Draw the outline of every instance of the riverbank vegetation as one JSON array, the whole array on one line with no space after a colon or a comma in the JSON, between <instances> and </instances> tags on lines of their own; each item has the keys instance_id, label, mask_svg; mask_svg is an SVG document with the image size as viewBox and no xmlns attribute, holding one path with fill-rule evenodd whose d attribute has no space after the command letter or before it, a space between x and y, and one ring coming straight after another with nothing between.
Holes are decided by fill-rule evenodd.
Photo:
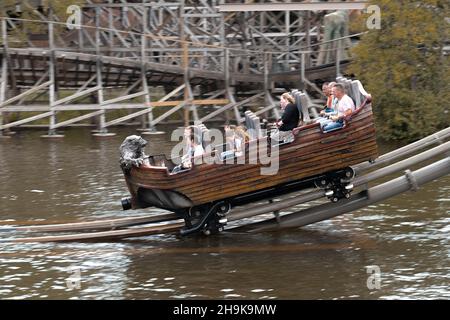
<instances>
[{"instance_id":1,"label":"riverbank vegetation","mask_svg":"<svg viewBox=\"0 0 450 320\"><path fill-rule=\"evenodd\" d=\"M371 0L370 3L378 5L381 10L381 28L372 30L362 36L361 40L353 50L353 62L349 71L357 76L374 97L374 111L377 123L378 136L387 140L414 140L432 133L450 125L450 91L449 87L450 75L449 56L445 52L444 47L449 39L449 2L436 0L406 1ZM360 19L359 23L365 26L369 13Z\"/></svg>"}]
</instances>

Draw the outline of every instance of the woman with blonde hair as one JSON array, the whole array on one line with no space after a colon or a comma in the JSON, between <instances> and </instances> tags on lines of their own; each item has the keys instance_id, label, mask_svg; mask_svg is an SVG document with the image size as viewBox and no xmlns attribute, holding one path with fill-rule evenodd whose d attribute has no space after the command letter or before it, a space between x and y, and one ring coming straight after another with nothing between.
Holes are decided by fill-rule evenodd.
<instances>
[{"instance_id":1,"label":"woman with blonde hair","mask_svg":"<svg viewBox=\"0 0 450 320\"><path fill-rule=\"evenodd\" d=\"M245 128L241 126L237 126L235 130L235 137L234 141L235 147L235 156L240 157L238 156L243 156L242 155L245 150L245 143L247 143L250 139L250 137Z\"/></svg>"},{"instance_id":2,"label":"woman with blonde hair","mask_svg":"<svg viewBox=\"0 0 450 320\"><path fill-rule=\"evenodd\" d=\"M287 102L288 103L290 103L295 104L295 100L294 98L290 93L286 92L284 93L283 93L280 99L281 100L283 100ZM282 108L283 110L283 107Z\"/></svg>"},{"instance_id":3,"label":"woman with blonde hair","mask_svg":"<svg viewBox=\"0 0 450 320\"><path fill-rule=\"evenodd\" d=\"M225 128L225 133L226 137L225 138L227 147L227 151L221 152L221 159L223 160L232 157L238 157L243 154L244 148L245 143L249 141L249 136L244 127L240 126L228 125Z\"/></svg>"}]
</instances>

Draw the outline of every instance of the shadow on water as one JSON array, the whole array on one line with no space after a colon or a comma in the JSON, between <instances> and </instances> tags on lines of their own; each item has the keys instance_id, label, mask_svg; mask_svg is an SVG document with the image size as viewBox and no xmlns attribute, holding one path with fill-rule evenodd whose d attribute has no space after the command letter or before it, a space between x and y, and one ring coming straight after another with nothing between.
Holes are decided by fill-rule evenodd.
<instances>
[{"instance_id":1,"label":"shadow on water","mask_svg":"<svg viewBox=\"0 0 450 320\"><path fill-rule=\"evenodd\" d=\"M424 186L418 193L406 193L379 204L304 228L254 234L229 231L214 237L181 237L177 235L161 235L106 243L0 244L0 298L67 299L157 299L168 298L181 299L212 298L287 299L398 298L450 298L449 244L450 180L448 176ZM125 217L149 212L145 210L131 213L121 211L119 200L128 193L118 163L118 148L124 137L135 132L130 128L117 130L117 136L107 140L94 140L87 129L68 130L63 141L40 141L38 132L20 132L15 138L0 142L0 224L55 223ZM161 136L152 136L147 153L169 153L175 142L167 143L170 139L169 133ZM367 266L379 266L381 273L381 288L369 289ZM298 210L306 206L302 205L291 210Z\"/></svg>"}]
</instances>

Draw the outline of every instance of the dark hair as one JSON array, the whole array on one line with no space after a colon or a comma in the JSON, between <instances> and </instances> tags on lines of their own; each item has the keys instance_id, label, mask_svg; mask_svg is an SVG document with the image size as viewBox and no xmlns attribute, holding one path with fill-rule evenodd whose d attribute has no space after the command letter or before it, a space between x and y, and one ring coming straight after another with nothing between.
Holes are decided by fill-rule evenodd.
<instances>
[{"instance_id":1,"label":"dark hair","mask_svg":"<svg viewBox=\"0 0 450 320\"><path fill-rule=\"evenodd\" d=\"M190 137L189 138L191 142L193 142L198 145L199 144L201 143L201 138L202 132L198 129L200 128L192 127L192 129L190 133Z\"/></svg>"}]
</instances>

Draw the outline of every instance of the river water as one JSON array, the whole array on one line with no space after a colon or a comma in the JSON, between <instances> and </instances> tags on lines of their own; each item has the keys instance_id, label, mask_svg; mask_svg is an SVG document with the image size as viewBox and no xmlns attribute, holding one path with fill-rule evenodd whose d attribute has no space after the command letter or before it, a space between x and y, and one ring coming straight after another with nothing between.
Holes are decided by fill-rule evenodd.
<instances>
[{"instance_id":1,"label":"river water","mask_svg":"<svg viewBox=\"0 0 450 320\"><path fill-rule=\"evenodd\" d=\"M177 235L160 235L113 242L97 243L0 244L0 299L298 299L415 299L450 298L450 176L446 176L425 186L415 193L410 192L355 212L299 229L255 234L229 231L213 237L181 237ZM136 133L132 128L115 129L117 136L107 140L97 140L91 137L89 130L77 128L66 131L64 141L45 141L38 137L43 132L23 131L10 139L0 141L0 224L4 226L31 223L59 223L121 217L162 212L154 208L135 212L121 210L120 199L128 193L118 162L118 146L127 135ZM147 153L170 152L169 135L152 136ZM0 238L15 236L7 232L0 232ZM383 153L393 146L382 146ZM303 204L292 210L308 206Z\"/></svg>"}]
</instances>

